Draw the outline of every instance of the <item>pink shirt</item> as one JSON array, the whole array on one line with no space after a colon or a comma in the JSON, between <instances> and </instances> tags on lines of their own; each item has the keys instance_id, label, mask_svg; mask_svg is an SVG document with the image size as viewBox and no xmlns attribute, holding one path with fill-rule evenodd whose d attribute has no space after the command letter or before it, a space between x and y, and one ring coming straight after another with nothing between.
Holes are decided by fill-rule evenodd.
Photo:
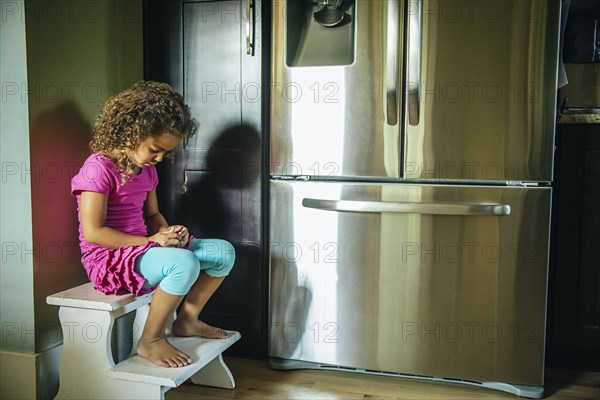
<instances>
[{"instance_id":1,"label":"pink shirt","mask_svg":"<svg viewBox=\"0 0 600 400\"><path fill-rule=\"evenodd\" d=\"M91 154L84 163L78 174L71 179L71 191L77 198L79 217L81 195L81 191L92 191L108 196L107 212L105 225L131 235L142 236L148 236L147 227L144 220L143 209L148 193L156 188L158 183L158 175L154 166L143 168L140 173L121 185L121 170L108 158L99 154ZM85 241L80 223L79 230L80 247L82 254L82 262L88 274L90 281L94 282L97 289L108 294L119 294L130 292L138 295L147 291L143 289L144 279L134 270L136 258L157 244L149 241L145 246L131 246L114 249L110 249L98 246Z\"/></svg>"}]
</instances>

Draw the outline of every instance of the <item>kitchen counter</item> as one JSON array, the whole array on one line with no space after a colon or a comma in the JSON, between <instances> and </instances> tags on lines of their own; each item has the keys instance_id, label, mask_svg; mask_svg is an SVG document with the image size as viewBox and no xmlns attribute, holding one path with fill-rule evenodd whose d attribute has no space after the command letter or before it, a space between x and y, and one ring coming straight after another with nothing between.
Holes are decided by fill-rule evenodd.
<instances>
[{"instance_id":1,"label":"kitchen counter","mask_svg":"<svg viewBox=\"0 0 600 400\"><path fill-rule=\"evenodd\" d=\"M600 124L600 113L565 113L561 115L561 116L558 122L560 124Z\"/></svg>"}]
</instances>

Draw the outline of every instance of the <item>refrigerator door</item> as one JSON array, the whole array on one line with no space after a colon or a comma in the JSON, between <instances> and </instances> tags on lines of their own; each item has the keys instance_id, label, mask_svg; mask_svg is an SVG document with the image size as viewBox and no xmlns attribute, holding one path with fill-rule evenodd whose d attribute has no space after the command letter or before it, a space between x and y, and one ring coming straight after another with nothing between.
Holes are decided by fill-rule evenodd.
<instances>
[{"instance_id":1,"label":"refrigerator door","mask_svg":"<svg viewBox=\"0 0 600 400\"><path fill-rule=\"evenodd\" d=\"M402 91L402 69L401 60L403 37L403 11L400 0L343 0L335 11L343 10L343 20L334 26L323 26L319 16L320 2L303 0L273 1L273 53L271 127L271 175L309 175L321 178L334 178L343 176L384 177L399 177L400 151L401 142L400 138Z\"/></svg>"},{"instance_id":2,"label":"refrigerator door","mask_svg":"<svg viewBox=\"0 0 600 400\"><path fill-rule=\"evenodd\" d=\"M416 180L509 181L552 181L560 7L560 1L465 1L413 0L408 3L407 60L403 178Z\"/></svg>"},{"instance_id":3,"label":"refrigerator door","mask_svg":"<svg viewBox=\"0 0 600 400\"><path fill-rule=\"evenodd\" d=\"M377 371L466 380L531 385L543 385L545 316L550 188L503 188L499 187L271 181L271 190L270 309L269 357Z\"/></svg>"}]
</instances>

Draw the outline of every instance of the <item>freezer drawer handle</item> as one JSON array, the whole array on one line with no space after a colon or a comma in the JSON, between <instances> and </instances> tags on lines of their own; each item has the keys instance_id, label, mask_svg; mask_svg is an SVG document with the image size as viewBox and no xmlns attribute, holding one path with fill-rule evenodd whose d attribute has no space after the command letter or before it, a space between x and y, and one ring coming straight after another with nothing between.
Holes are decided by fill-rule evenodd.
<instances>
[{"instance_id":1,"label":"freezer drawer handle","mask_svg":"<svg viewBox=\"0 0 600 400\"><path fill-rule=\"evenodd\" d=\"M322 199L304 198L301 204L305 207L329 211L362 212L367 213L379 213L383 212L400 213L409 213L439 215L454 215L477 216L485 215L496 216L505 216L509 215L511 210L509 205L497 204L446 203L424 203L402 202L359 201L343 200L328 200Z\"/></svg>"}]
</instances>

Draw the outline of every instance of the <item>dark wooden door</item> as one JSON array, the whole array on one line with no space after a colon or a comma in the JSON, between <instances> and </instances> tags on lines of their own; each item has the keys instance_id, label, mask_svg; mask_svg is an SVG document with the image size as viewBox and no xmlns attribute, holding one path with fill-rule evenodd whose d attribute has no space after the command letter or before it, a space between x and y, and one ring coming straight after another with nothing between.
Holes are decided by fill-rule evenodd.
<instances>
[{"instance_id":1,"label":"dark wooden door","mask_svg":"<svg viewBox=\"0 0 600 400\"><path fill-rule=\"evenodd\" d=\"M553 206L552 238L549 289L547 362L552 366L600 369L600 263L599 259L600 239L600 124L558 124Z\"/></svg>"},{"instance_id":2,"label":"dark wooden door","mask_svg":"<svg viewBox=\"0 0 600 400\"><path fill-rule=\"evenodd\" d=\"M198 133L176 157L172 164L163 163L160 169L159 203L169 222L185 224L198 238L219 238L229 240L236 247L236 261L233 271L207 305L201 317L206 322L242 332L242 340L230 350L232 354L254 357L266 357L267 264L263 254L263 187L263 131L262 64L260 2L252 1L250 25L246 13L247 1L226 0L222 1L170 2L146 1L145 9L146 78L168 82L183 94L199 124ZM253 46L248 55L246 43L248 32Z\"/></svg>"}]
</instances>

